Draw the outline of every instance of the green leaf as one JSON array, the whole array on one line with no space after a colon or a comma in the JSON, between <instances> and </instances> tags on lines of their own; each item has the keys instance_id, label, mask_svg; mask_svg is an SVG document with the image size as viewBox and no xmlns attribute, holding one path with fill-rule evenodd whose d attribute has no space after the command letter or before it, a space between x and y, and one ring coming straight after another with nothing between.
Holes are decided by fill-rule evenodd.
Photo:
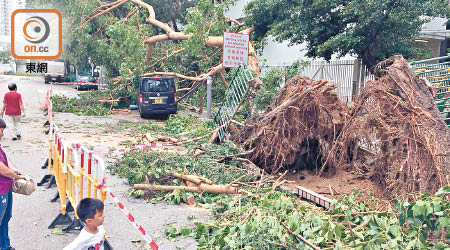
<instances>
[{"instance_id":1,"label":"green leaf","mask_svg":"<svg viewBox=\"0 0 450 250\"><path fill-rule=\"evenodd\" d=\"M64 235L65 234L60 228L56 228L52 230L52 234L60 235Z\"/></svg>"},{"instance_id":2,"label":"green leaf","mask_svg":"<svg viewBox=\"0 0 450 250\"><path fill-rule=\"evenodd\" d=\"M426 208L423 201L421 200L420 200L416 202L412 209L413 211L413 216L416 217L423 215L425 215L426 211Z\"/></svg>"},{"instance_id":3,"label":"green leaf","mask_svg":"<svg viewBox=\"0 0 450 250\"><path fill-rule=\"evenodd\" d=\"M389 228L389 232L392 234L393 238L397 238L400 234L400 226L395 224L393 226L392 224Z\"/></svg>"},{"instance_id":4,"label":"green leaf","mask_svg":"<svg viewBox=\"0 0 450 250\"><path fill-rule=\"evenodd\" d=\"M449 219L445 217L441 217L436 221L438 221L438 225L440 229L441 229L445 228L449 226Z\"/></svg>"},{"instance_id":5,"label":"green leaf","mask_svg":"<svg viewBox=\"0 0 450 250\"><path fill-rule=\"evenodd\" d=\"M342 235L345 228L345 226L341 224L336 224L335 230L335 234L338 239L342 239Z\"/></svg>"},{"instance_id":6,"label":"green leaf","mask_svg":"<svg viewBox=\"0 0 450 250\"><path fill-rule=\"evenodd\" d=\"M355 231L353 232L355 236L362 240L364 240L364 236L361 232L357 231Z\"/></svg>"},{"instance_id":7,"label":"green leaf","mask_svg":"<svg viewBox=\"0 0 450 250\"><path fill-rule=\"evenodd\" d=\"M383 219L378 216L374 216L376 222L380 228L384 230L386 229L386 225L384 219Z\"/></svg>"},{"instance_id":8,"label":"green leaf","mask_svg":"<svg viewBox=\"0 0 450 250\"><path fill-rule=\"evenodd\" d=\"M440 242L437 242L434 246L434 248L439 250L444 248L445 247L444 243Z\"/></svg>"},{"instance_id":9,"label":"green leaf","mask_svg":"<svg viewBox=\"0 0 450 250\"><path fill-rule=\"evenodd\" d=\"M185 237L189 236L190 232L191 234L191 229L186 227L183 227L182 229L181 227L180 234Z\"/></svg>"},{"instance_id":10,"label":"green leaf","mask_svg":"<svg viewBox=\"0 0 450 250\"><path fill-rule=\"evenodd\" d=\"M444 211L441 211L433 213L437 216L443 216L444 215Z\"/></svg>"},{"instance_id":11,"label":"green leaf","mask_svg":"<svg viewBox=\"0 0 450 250\"><path fill-rule=\"evenodd\" d=\"M246 223L244 231L247 235L248 234L251 232L252 226L250 223Z\"/></svg>"},{"instance_id":12,"label":"green leaf","mask_svg":"<svg viewBox=\"0 0 450 250\"><path fill-rule=\"evenodd\" d=\"M216 237L222 233L222 230L220 229L215 229L211 234L212 237Z\"/></svg>"},{"instance_id":13,"label":"green leaf","mask_svg":"<svg viewBox=\"0 0 450 250\"><path fill-rule=\"evenodd\" d=\"M417 241L416 239L412 240L411 240L406 247L406 250L408 250L416 247Z\"/></svg>"},{"instance_id":14,"label":"green leaf","mask_svg":"<svg viewBox=\"0 0 450 250\"><path fill-rule=\"evenodd\" d=\"M428 245L426 238L426 233L424 234L425 233L420 233L419 236L419 240L420 244L424 247L427 247Z\"/></svg>"}]
</instances>

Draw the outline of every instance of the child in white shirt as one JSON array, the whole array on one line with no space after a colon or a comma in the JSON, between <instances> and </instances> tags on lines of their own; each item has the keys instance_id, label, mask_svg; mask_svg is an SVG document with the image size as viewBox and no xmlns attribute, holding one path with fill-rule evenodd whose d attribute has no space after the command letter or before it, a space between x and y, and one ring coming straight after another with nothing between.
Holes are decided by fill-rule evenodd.
<instances>
[{"instance_id":1,"label":"child in white shirt","mask_svg":"<svg viewBox=\"0 0 450 250\"><path fill-rule=\"evenodd\" d=\"M100 200L92 198L85 198L80 201L77 207L77 213L79 217L85 224L84 228L81 231L77 238L62 250L104 250L105 232L103 227L104 217L104 204Z\"/></svg>"}]
</instances>

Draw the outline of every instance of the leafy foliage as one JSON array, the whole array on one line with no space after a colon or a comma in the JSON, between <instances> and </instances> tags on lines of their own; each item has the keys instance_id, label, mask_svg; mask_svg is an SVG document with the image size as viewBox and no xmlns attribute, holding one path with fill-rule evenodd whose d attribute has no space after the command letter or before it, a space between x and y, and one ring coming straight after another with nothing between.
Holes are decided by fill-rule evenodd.
<instances>
[{"instance_id":1,"label":"leafy foliage","mask_svg":"<svg viewBox=\"0 0 450 250\"><path fill-rule=\"evenodd\" d=\"M79 94L78 98L70 98L66 96L57 96L59 95L52 96L53 111L58 112L66 112L73 113L78 115L99 116L104 116L110 114L110 108L107 107L99 102L98 101L99 97L102 93L102 91L89 91L82 94Z\"/></svg>"},{"instance_id":2,"label":"leafy foliage","mask_svg":"<svg viewBox=\"0 0 450 250\"><path fill-rule=\"evenodd\" d=\"M238 151L230 144L223 146L211 145L205 146L205 150L214 152L204 157L194 157L193 153L182 154L171 152L164 152L142 151L136 150L128 152L118 161L113 164L110 168L112 173L116 174L121 177L127 178L130 185L143 182L146 176L151 183L160 184L173 184L173 178L170 173L177 172L181 172L184 166L187 173L202 176L209 178L219 184L228 183L245 174L246 170L241 166L239 162L232 160L226 163L219 163L215 160L225 155L232 154Z\"/></svg>"},{"instance_id":3,"label":"leafy foliage","mask_svg":"<svg viewBox=\"0 0 450 250\"><path fill-rule=\"evenodd\" d=\"M194 229L183 227L179 229L172 226L166 229L165 233L171 239L181 236L190 236L196 238L200 244L199 249L310 249L305 243L287 232L281 223L285 224L294 234L300 235L316 246L328 249L449 249L450 235L446 233L450 225L450 205L448 199L450 188L445 187L433 197L428 194L413 202L394 201L395 207L385 212L370 211L367 203L355 201L354 197L357 191L340 199L335 201L334 208L326 212L322 212L306 203L295 201L291 195L280 191L273 191L271 187L259 190L258 195L226 196L221 196L221 201L211 205L212 209L221 218L213 224L197 222Z\"/></svg>"},{"instance_id":4,"label":"leafy foliage","mask_svg":"<svg viewBox=\"0 0 450 250\"><path fill-rule=\"evenodd\" d=\"M12 58L9 46L8 47L5 51L0 51L0 63L4 64L9 63Z\"/></svg>"},{"instance_id":5,"label":"leafy foliage","mask_svg":"<svg viewBox=\"0 0 450 250\"><path fill-rule=\"evenodd\" d=\"M177 135L177 134L185 132L189 132L189 137L194 137L206 134L210 131L212 127L212 123L199 122L199 119L193 115L190 114L186 116L177 116L173 115L166 121L163 130L165 133Z\"/></svg>"},{"instance_id":6,"label":"leafy foliage","mask_svg":"<svg viewBox=\"0 0 450 250\"><path fill-rule=\"evenodd\" d=\"M254 38L259 41L270 35L275 36L279 41L288 40L293 44L307 43L307 57L323 57L329 61L334 53L340 56L348 54L354 54L359 56L367 66L372 67L379 61L395 54L401 54L405 57L416 57L427 53L422 46L412 40L418 36L423 24L429 21L432 16L448 15L449 11L448 1L442 0L376 0L372 1L362 0L295 0L291 1L275 0L263 1L253 0L246 7L246 22L255 25L256 29Z\"/></svg>"},{"instance_id":7,"label":"leafy foliage","mask_svg":"<svg viewBox=\"0 0 450 250\"><path fill-rule=\"evenodd\" d=\"M183 145L191 149L202 146L206 152L203 157L194 157L195 150L191 150L186 154L181 154L176 152L177 148L172 152L158 152L142 150L135 150L125 153L119 161L114 162L110 168L113 173L117 174L121 177L127 178L130 185L144 181L146 176L152 182L163 184L173 184L172 181L171 173L181 171L184 166L187 173L203 176L211 179L220 184L230 182L247 172L237 160L230 160L223 163L218 163L217 159L240 152L240 149L230 142L221 145L211 144L203 144L209 139L206 138ZM203 122L197 117L190 115L184 116L179 115L171 116L165 123L165 127L158 127L152 122L141 124L142 123L121 122L115 127L119 129L131 128L142 133L148 133L154 135L168 135L176 137L192 138L211 133L211 125L207 122Z\"/></svg>"}]
</instances>

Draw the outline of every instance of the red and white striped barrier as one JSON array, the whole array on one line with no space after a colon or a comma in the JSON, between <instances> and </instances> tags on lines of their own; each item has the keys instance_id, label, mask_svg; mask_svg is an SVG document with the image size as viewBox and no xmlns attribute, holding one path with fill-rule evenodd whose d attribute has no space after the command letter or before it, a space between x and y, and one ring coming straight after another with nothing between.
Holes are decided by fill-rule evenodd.
<instances>
[{"instance_id":1,"label":"red and white striped barrier","mask_svg":"<svg viewBox=\"0 0 450 250\"><path fill-rule=\"evenodd\" d=\"M54 82L51 84L56 85L72 85L75 83L71 82Z\"/></svg>"},{"instance_id":2,"label":"red and white striped barrier","mask_svg":"<svg viewBox=\"0 0 450 250\"><path fill-rule=\"evenodd\" d=\"M153 250L158 250L159 248L155 241L150 237L142 226L138 223L134 217L125 207L122 202L119 201L119 200L114 193L112 193L110 189L105 185L105 180L104 178L102 182L99 186L98 184L98 189L100 189L105 188L112 198L116 204L122 212L127 218L130 223L134 226L141 235L143 239L147 242L148 246Z\"/></svg>"},{"instance_id":3,"label":"red and white striped barrier","mask_svg":"<svg viewBox=\"0 0 450 250\"><path fill-rule=\"evenodd\" d=\"M81 85L86 85L103 86L108 86L108 84L99 83L89 82L75 81L77 82L55 82L52 84L57 85L72 85L76 84Z\"/></svg>"}]
</instances>

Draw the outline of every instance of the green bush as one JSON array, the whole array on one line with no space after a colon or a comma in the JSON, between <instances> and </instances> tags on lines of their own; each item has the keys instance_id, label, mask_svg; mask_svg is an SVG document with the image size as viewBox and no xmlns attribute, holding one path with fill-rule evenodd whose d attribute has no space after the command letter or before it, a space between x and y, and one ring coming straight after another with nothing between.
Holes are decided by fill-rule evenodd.
<instances>
[{"instance_id":1,"label":"green bush","mask_svg":"<svg viewBox=\"0 0 450 250\"><path fill-rule=\"evenodd\" d=\"M180 172L184 166L186 173L203 176L212 180L219 184L228 183L245 174L247 170L242 167L241 163L235 160L229 160L224 163L219 163L216 161L226 155L238 153L239 149L235 148L232 143L227 143L222 145L208 144L205 145L206 155L202 157L194 157L193 151L187 154L182 154L171 152L160 152L136 150L130 151L124 154L120 160L113 163L110 167L112 173L127 179L130 185L143 182L147 176L151 183L160 184L171 184L173 179L171 176L171 172ZM199 145L208 139L195 142L195 145Z\"/></svg>"},{"instance_id":2,"label":"green bush","mask_svg":"<svg viewBox=\"0 0 450 250\"><path fill-rule=\"evenodd\" d=\"M73 113L78 115L91 116L105 116L110 114L110 109L104 105L98 102L98 99L92 97L92 93L84 93L80 94L78 98L71 98L64 96L52 96L53 111L58 112L64 112ZM89 92L94 92L93 90Z\"/></svg>"}]
</instances>

